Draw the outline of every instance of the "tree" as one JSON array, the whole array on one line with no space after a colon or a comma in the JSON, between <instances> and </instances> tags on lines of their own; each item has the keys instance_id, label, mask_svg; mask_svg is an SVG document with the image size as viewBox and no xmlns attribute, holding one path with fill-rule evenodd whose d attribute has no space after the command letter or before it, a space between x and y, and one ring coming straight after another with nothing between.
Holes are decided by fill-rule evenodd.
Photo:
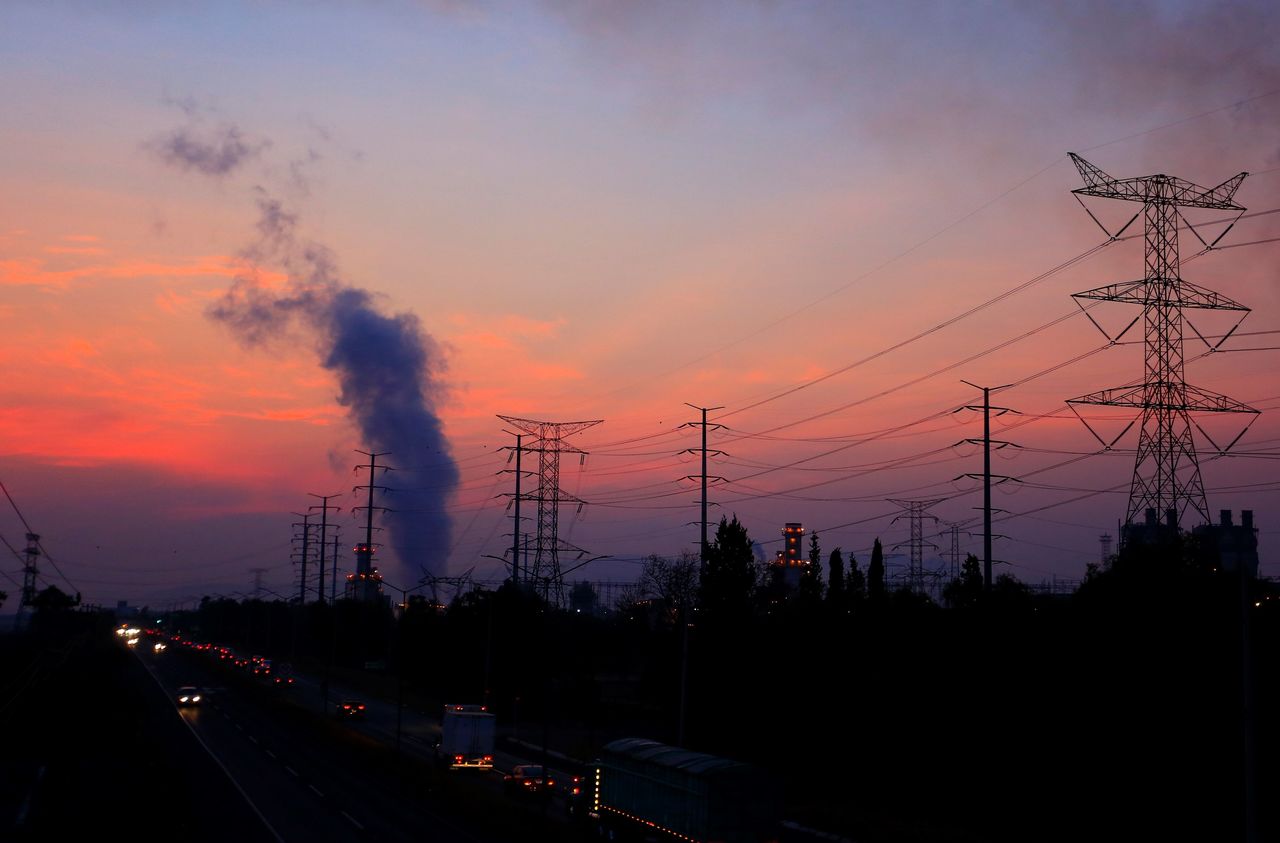
<instances>
[{"instance_id":1,"label":"tree","mask_svg":"<svg viewBox=\"0 0 1280 843\"><path fill-rule=\"evenodd\" d=\"M870 561L868 567L868 597L874 601L881 601L885 596L885 573L882 544L878 536L874 542Z\"/></svg>"},{"instance_id":2,"label":"tree","mask_svg":"<svg viewBox=\"0 0 1280 843\"><path fill-rule=\"evenodd\" d=\"M569 604L572 611L594 615L598 608L599 601L598 596L593 586L589 581L583 580L574 584L570 591L569 598Z\"/></svg>"},{"instance_id":3,"label":"tree","mask_svg":"<svg viewBox=\"0 0 1280 843\"><path fill-rule=\"evenodd\" d=\"M827 598L828 602L838 609L842 609L846 603L844 563L841 547L836 547L830 554L828 564L829 568Z\"/></svg>"},{"instance_id":4,"label":"tree","mask_svg":"<svg viewBox=\"0 0 1280 843\"><path fill-rule=\"evenodd\" d=\"M757 567L747 530L738 520L735 513L731 521L723 516L718 526L714 540L708 548L706 564L702 572L699 591L700 605L708 611L735 614L745 613L750 607L757 584Z\"/></svg>"},{"instance_id":5,"label":"tree","mask_svg":"<svg viewBox=\"0 0 1280 843\"><path fill-rule=\"evenodd\" d=\"M679 558L674 560L655 554L645 560L638 583L643 598L654 602L663 618L673 623L677 621L680 615L692 608L698 593L700 558L692 552L684 551Z\"/></svg>"},{"instance_id":6,"label":"tree","mask_svg":"<svg viewBox=\"0 0 1280 843\"><path fill-rule=\"evenodd\" d=\"M801 576L798 595L802 602L809 604L814 604L822 600L823 592L821 554L818 535L815 531L810 536L809 563Z\"/></svg>"},{"instance_id":7,"label":"tree","mask_svg":"<svg viewBox=\"0 0 1280 843\"><path fill-rule=\"evenodd\" d=\"M69 610L75 607L78 603L76 598L65 593L55 585L50 585L41 591L32 599L31 604L37 612L54 613Z\"/></svg>"},{"instance_id":8,"label":"tree","mask_svg":"<svg viewBox=\"0 0 1280 843\"><path fill-rule=\"evenodd\" d=\"M974 554L969 553L962 565L960 575L945 586L943 592L944 599L952 608L961 608L974 606L981 601L984 589L984 578L980 561Z\"/></svg>"},{"instance_id":9,"label":"tree","mask_svg":"<svg viewBox=\"0 0 1280 843\"><path fill-rule=\"evenodd\" d=\"M847 604L853 606L860 604L866 597L866 579L855 558L851 553L848 560L849 568L845 586Z\"/></svg>"}]
</instances>

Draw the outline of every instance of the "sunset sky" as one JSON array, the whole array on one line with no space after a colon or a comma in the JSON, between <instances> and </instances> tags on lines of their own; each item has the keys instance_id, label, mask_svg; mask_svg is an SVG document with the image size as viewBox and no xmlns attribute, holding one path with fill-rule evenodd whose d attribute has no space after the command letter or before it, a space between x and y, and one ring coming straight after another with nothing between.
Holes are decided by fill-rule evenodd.
<instances>
[{"instance_id":1,"label":"sunset sky","mask_svg":"<svg viewBox=\"0 0 1280 843\"><path fill-rule=\"evenodd\" d=\"M1264 574L1280 574L1273 549L1279 541L1280 242L1280 177L1280 14L1272 3L777 3L157 2L9 2L0 7L0 173L1 479L58 568L42 560L42 582L81 591L88 602L164 605L187 598L252 591L254 568L272 592L295 594L290 522L320 494L339 493L343 571L352 570L354 468L371 447L331 356L336 330L352 328L356 355L386 363L341 298L308 298L359 289L366 324L424 338L424 396L444 435L428 460L387 475L387 505L428 526L377 556L388 582L408 588L427 570L498 579L511 531L503 415L555 421L605 420L571 441L591 455L562 462L562 488L588 503L561 511L561 536L600 560L570 577L631 580L644 556L697 549L697 471L692 405L716 406L714 518L736 513L769 557L792 520L864 562L877 535L890 550L909 534L892 499L938 500L931 513L962 525L961 552L981 552L980 487L958 475L981 470L980 450L954 442L981 434L981 414L950 411L982 395L964 383L1020 385L999 394L998 436L1023 446L1002 451L993 470L1025 479L996 493L999 568L1029 582L1078 578L1125 513L1136 432L1105 454L1064 400L1141 380L1141 345L1110 347L1069 295L1142 275L1142 238L1122 241L897 349L897 345L1048 272L1107 240L1069 191L1082 186L1068 150L1119 177L1169 173L1209 187L1248 170L1236 200L1249 209L1216 250L1185 264L1184 277L1254 308L1223 353L1188 345L1187 381L1264 411L1227 458L1200 441L1209 508L1256 511ZM1138 206L1088 199L1100 222L1117 229ZM1124 305L1103 305L1090 313L1115 330L1137 315ZM1200 333L1221 336L1233 323L1220 314L1192 314ZM1203 421L1216 442L1230 442L1245 418ZM25 527L6 507L0 534L20 551ZM21 562L10 557L5 610L16 608ZM274 302L274 321L246 323L255 301ZM377 378L363 378L374 416L383 405ZM931 520L924 532L946 554L951 539ZM1221 211L1188 215L1217 236ZM1098 410L1099 432L1125 424ZM1201 246L1184 231L1184 261ZM930 548L926 568L947 564Z\"/></svg>"}]
</instances>

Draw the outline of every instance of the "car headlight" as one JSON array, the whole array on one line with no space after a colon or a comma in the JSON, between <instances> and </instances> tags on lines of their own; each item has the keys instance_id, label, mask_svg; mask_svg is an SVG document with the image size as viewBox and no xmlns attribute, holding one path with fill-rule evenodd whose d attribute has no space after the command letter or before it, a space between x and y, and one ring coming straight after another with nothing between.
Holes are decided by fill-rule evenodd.
<instances>
[{"instance_id":1,"label":"car headlight","mask_svg":"<svg viewBox=\"0 0 1280 843\"><path fill-rule=\"evenodd\" d=\"M200 695L196 695L192 697L192 701L195 702L199 702L201 699Z\"/></svg>"}]
</instances>

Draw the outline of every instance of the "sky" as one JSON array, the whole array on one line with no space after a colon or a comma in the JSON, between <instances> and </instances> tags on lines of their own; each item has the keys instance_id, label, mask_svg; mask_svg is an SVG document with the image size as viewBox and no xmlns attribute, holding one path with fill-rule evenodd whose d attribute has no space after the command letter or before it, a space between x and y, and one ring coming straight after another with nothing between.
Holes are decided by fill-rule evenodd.
<instances>
[{"instance_id":1,"label":"sky","mask_svg":"<svg viewBox=\"0 0 1280 843\"><path fill-rule=\"evenodd\" d=\"M415 588L425 573L498 581L512 541L509 417L558 422L604 420L566 441L587 453L561 459L562 512L563 568L600 556L568 577L633 580L645 556L697 550L698 508L696 406L713 407L711 518L737 515L769 558L792 521L863 562L879 536L899 572L910 554L902 501L935 500L923 525L925 568L947 570L952 548L981 554L981 450L961 440L981 436L980 392L962 382L1000 386L992 436L1016 444L995 454L993 472L1016 478L995 491L998 571L1034 583L1078 579L1125 515L1136 432L1105 452L1065 399L1141 381L1140 326L1111 346L1070 294L1142 276L1142 238L1106 243L1138 207L1094 198L1078 203L1074 151L1118 178L1166 173L1209 187L1248 170L1235 199L1249 209L1211 253L1182 232L1183 277L1251 307L1248 318L1216 353L1188 331L1186 380L1262 411L1225 457L1209 442L1230 443L1250 416L1207 417L1196 432L1209 511L1252 509L1259 523L1263 574L1278 575L1275 462L1280 452L1280 242L1280 173L1280 13L1268 3L779 3L157 2L9 2L0 7L0 180L0 357L0 479L11 498L0 533L19 552L28 528L42 535L41 585L57 584L97 603L166 606L207 595L296 595L292 524L322 495L335 495L342 573L363 530L361 451L382 452L376 562L391 586ZM1106 441L1132 416L1089 406L1083 413ZM1137 312L1108 302L1089 313L1114 336ZM1191 322L1209 338L1231 329L1230 313L1192 313ZM1226 226L1222 211L1187 212L1209 242ZM1 585L15 606L22 562L12 557Z\"/></svg>"}]
</instances>

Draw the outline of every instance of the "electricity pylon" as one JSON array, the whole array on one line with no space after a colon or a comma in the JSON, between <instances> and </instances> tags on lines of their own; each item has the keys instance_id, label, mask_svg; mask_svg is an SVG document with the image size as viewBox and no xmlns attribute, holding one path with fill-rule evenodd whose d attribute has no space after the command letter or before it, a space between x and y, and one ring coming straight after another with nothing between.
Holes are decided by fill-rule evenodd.
<instances>
[{"instance_id":1,"label":"electricity pylon","mask_svg":"<svg viewBox=\"0 0 1280 843\"><path fill-rule=\"evenodd\" d=\"M1143 278L1073 294L1079 307L1081 299L1138 304L1143 311L1114 338L1089 316L1091 322L1115 343L1141 319L1144 332L1144 373L1140 383L1098 391L1069 400L1069 406L1084 404L1140 409L1140 434L1125 523L1130 525L1150 511L1175 526L1191 508L1207 523L1210 519L1192 431L1193 424L1219 454L1227 452L1243 435L1248 425L1223 449L1188 415L1193 412L1254 414L1255 420L1259 411L1235 400L1185 383L1184 321L1210 350L1215 350L1231 336L1250 309L1218 293L1180 278L1179 228L1188 227L1208 252L1231 228L1230 224L1211 242L1206 242L1179 209L1187 207L1245 212L1232 198L1247 174L1243 172L1210 189L1165 174L1119 179L1112 177L1074 153L1069 154L1086 186L1072 191L1077 197L1090 196L1140 202L1143 207L1114 235L1084 208L1113 240L1140 216L1144 217L1145 269ZM1182 313L1188 309L1232 311L1242 314L1236 325L1213 345ZM1108 442L1088 427L1104 448L1110 449L1120 437Z\"/></svg>"},{"instance_id":2,"label":"electricity pylon","mask_svg":"<svg viewBox=\"0 0 1280 843\"><path fill-rule=\"evenodd\" d=\"M579 550L560 540L558 534L559 506L564 501L577 502L580 506L584 503L575 496L565 493L560 487L560 453L578 453L584 460L587 453L563 440L603 421L599 420L568 422L539 421L499 415L499 418L521 431L536 436L535 444L522 448L526 452L539 453L538 486L536 496L538 513L533 568L525 573L542 597L557 606L563 604L563 582L559 559L559 550Z\"/></svg>"}]
</instances>

